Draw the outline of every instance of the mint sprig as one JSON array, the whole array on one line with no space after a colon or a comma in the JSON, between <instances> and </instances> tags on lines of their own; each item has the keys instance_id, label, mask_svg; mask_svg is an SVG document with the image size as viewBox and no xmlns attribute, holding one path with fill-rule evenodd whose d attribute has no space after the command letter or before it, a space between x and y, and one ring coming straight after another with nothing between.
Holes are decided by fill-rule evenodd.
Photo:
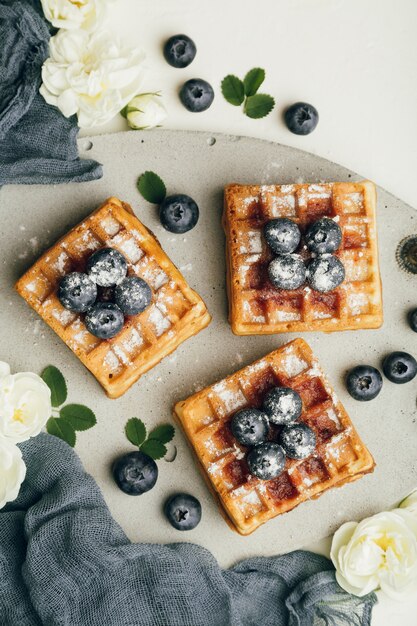
<instances>
[{"instance_id":1,"label":"mint sprig","mask_svg":"<svg viewBox=\"0 0 417 626\"><path fill-rule=\"evenodd\" d=\"M265 70L261 68L252 68L246 75L243 82L245 95L248 97L256 94L259 88L265 79Z\"/></svg>"},{"instance_id":2,"label":"mint sprig","mask_svg":"<svg viewBox=\"0 0 417 626\"><path fill-rule=\"evenodd\" d=\"M51 403L53 407L58 407L66 401L67 397L67 387L63 374L54 366L50 365L43 370L41 377L51 390Z\"/></svg>"},{"instance_id":3,"label":"mint sprig","mask_svg":"<svg viewBox=\"0 0 417 626\"><path fill-rule=\"evenodd\" d=\"M151 430L148 436L146 427L142 420L136 417L132 417L127 422L125 426L125 434L128 440L140 450L155 460L163 458L167 452L166 444L172 440L175 434L175 430L173 426L169 424L160 425Z\"/></svg>"},{"instance_id":4,"label":"mint sprig","mask_svg":"<svg viewBox=\"0 0 417 626\"><path fill-rule=\"evenodd\" d=\"M243 104L243 112L249 117L253 119L258 119L266 116L272 111L275 105L275 101L273 97L267 94L259 94L258 91L265 79L265 70L261 68L253 68L246 73L243 81L234 75L230 74L225 77L221 84L221 88L223 95L228 102L235 106L239 106Z\"/></svg>"},{"instance_id":5,"label":"mint sprig","mask_svg":"<svg viewBox=\"0 0 417 626\"><path fill-rule=\"evenodd\" d=\"M159 205L165 199L167 191L166 186L162 179L155 173L151 171L146 171L138 178L137 187L144 199L151 203Z\"/></svg>"},{"instance_id":6,"label":"mint sprig","mask_svg":"<svg viewBox=\"0 0 417 626\"><path fill-rule=\"evenodd\" d=\"M255 94L255 95L247 97L245 102L244 109L245 114L249 117L253 119L257 119L262 118L266 116L271 112L274 107L275 102L273 98L269 95L265 94Z\"/></svg>"},{"instance_id":7,"label":"mint sprig","mask_svg":"<svg viewBox=\"0 0 417 626\"><path fill-rule=\"evenodd\" d=\"M140 419L134 417L129 419L125 426L125 432L126 436L131 443L139 447L145 441L147 434L146 428L144 424Z\"/></svg>"},{"instance_id":8,"label":"mint sprig","mask_svg":"<svg viewBox=\"0 0 417 626\"><path fill-rule=\"evenodd\" d=\"M245 93L244 84L239 78L234 75L227 75L223 80L221 84L221 90L224 97L229 103L236 106L240 106L243 102L245 97Z\"/></svg>"}]
</instances>

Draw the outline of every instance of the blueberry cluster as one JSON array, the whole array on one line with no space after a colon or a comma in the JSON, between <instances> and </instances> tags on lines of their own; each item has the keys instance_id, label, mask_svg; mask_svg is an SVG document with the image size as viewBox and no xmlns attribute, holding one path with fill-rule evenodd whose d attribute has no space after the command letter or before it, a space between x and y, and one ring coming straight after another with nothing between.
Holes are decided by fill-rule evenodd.
<instances>
[{"instance_id":1,"label":"blueberry cluster","mask_svg":"<svg viewBox=\"0 0 417 626\"><path fill-rule=\"evenodd\" d=\"M87 261L86 272L72 272L62 278L58 287L58 298L63 306L68 310L79 313L85 313L84 321L87 329L93 335L102 339L109 339L115 336L120 332L124 325L125 315L135 315L141 313L149 306L152 296L151 288L143 279L133 276L127 276L127 262L124 256L114 248L104 248L93 253Z\"/></svg>"},{"instance_id":2,"label":"blueberry cluster","mask_svg":"<svg viewBox=\"0 0 417 626\"><path fill-rule=\"evenodd\" d=\"M359 401L369 401L373 399L380 393L383 383L382 375L378 369L369 365L360 365L351 369L348 373L346 379L347 390L353 398ZM385 376L388 380L396 384L404 384L414 379L417 374L417 362L415 358L408 353L400 351L396 351L387 355L382 362L382 369Z\"/></svg>"},{"instance_id":3,"label":"blueberry cluster","mask_svg":"<svg viewBox=\"0 0 417 626\"><path fill-rule=\"evenodd\" d=\"M268 480L279 476L284 469L287 457L294 459L303 459L311 455L316 446L316 438L312 429L302 422L297 422L302 412L302 401L300 395L293 389L286 387L274 387L266 395L263 402L262 409L248 408L238 411L233 417L231 423L231 429L234 436L241 444L250 448L247 457L247 461L250 473L263 480ZM281 427L276 442L270 439L272 425Z\"/></svg>"},{"instance_id":4,"label":"blueberry cluster","mask_svg":"<svg viewBox=\"0 0 417 626\"><path fill-rule=\"evenodd\" d=\"M300 255L294 253L301 241L301 233L297 223L287 218L279 218L268 221L264 227L264 236L269 247L276 256L268 266L268 275L271 282L277 289L293 290L299 288L307 281L310 287L316 291L323 292L328 292L339 286L345 278L345 270L343 264L333 253L340 247L342 239L342 233L338 224L332 219L325 217L316 221L309 226L305 234L305 243L313 257L306 265Z\"/></svg>"}]
</instances>

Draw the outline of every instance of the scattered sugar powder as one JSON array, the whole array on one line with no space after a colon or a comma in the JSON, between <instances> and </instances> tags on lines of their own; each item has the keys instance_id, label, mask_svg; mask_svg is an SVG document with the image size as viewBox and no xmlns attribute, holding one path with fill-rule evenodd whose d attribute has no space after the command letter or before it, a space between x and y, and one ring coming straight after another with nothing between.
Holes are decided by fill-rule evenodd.
<instances>
[{"instance_id":1,"label":"scattered sugar powder","mask_svg":"<svg viewBox=\"0 0 417 626\"><path fill-rule=\"evenodd\" d=\"M53 265L53 268L57 271L59 275L63 275L65 273L66 269L66 264L68 260L68 256L65 252L61 252Z\"/></svg>"},{"instance_id":2,"label":"scattered sugar powder","mask_svg":"<svg viewBox=\"0 0 417 626\"><path fill-rule=\"evenodd\" d=\"M352 315L359 315L365 311L369 303L367 294L361 293L352 293L348 295L347 302L349 308Z\"/></svg>"},{"instance_id":3,"label":"scattered sugar powder","mask_svg":"<svg viewBox=\"0 0 417 626\"><path fill-rule=\"evenodd\" d=\"M122 364L126 366L131 365L131 362L127 355L123 352L119 346L115 345L114 344L113 349L113 350L116 355Z\"/></svg>"},{"instance_id":4,"label":"scattered sugar powder","mask_svg":"<svg viewBox=\"0 0 417 626\"><path fill-rule=\"evenodd\" d=\"M119 222L111 216L108 216L103 220L101 224L103 228L107 235L112 236L116 235L119 231L121 226Z\"/></svg>"},{"instance_id":5,"label":"scattered sugar powder","mask_svg":"<svg viewBox=\"0 0 417 626\"><path fill-rule=\"evenodd\" d=\"M225 407L226 412L230 413L248 404L244 395L240 389L236 391L232 391L227 387L225 382L221 382L213 386L213 392L216 393L223 403Z\"/></svg>"},{"instance_id":6,"label":"scattered sugar powder","mask_svg":"<svg viewBox=\"0 0 417 626\"><path fill-rule=\"evenodd\" d=\"M249 504L257 505L261 505L262 503L256 491L254 490L253 490L243 498L244 501Z\"/></svg>"},{"instance_id":7,"label":"scattered sugar powder","mask_svg":"<svg viewBox=\"0 0 417 626\"><path fill-rule=\"evenodd\" d=\"M262 253L262 241L261 232L259 231L250 231L248 234L248 251L251 253Z\"/></svg>"},{"instance_id":8,"label":"scattered sugar powder","mask_svg":"<svg viewBox=\"0 0 417 626\"><path fill-rule=\"evenodd\" d=\"M154 327L156 336L158 337L162 335L164 332L170 328L171 324L170 320L166 317L165 317L157 306L152 306L148 317L149 321Z\"/></svg>"},{"instance_id":9,"label":"scattered sugar powder","mask_svg":"<svg viewBox=\"0 0 417 626\"><path fill-rule=\"evenodd\" d=\"M235 444L234 445L234 455L236 459L240 460L244 458L245 456L245 452L239 447Z\"/></svg>"},{"instance_id":10,"label":"scattered sugar powder","mask_svg":"<svg viewBox=\"0 0 417 626\"><path fill-rule=\"evenodd\" d=\"M285 352L285 356L282 360L283 367L286 373L290 377L295 377L306 369L308 365L303 359L297 356L294 352L293 348L291 348Z\"/></svg>"},{"instance_id":11,"label":"scattered sugar powder","mask_svg":"<svg viewBox=\"0 0 417 626\"><path fill-rule=\"evenodd\" d=\"M68 310L64 309L60 311L56 309L52 311L53 318L54 316L63 326L67 326L68 325L75 319L76 315L72 312Z\"/></svg>"},{"instance_id":12,"label":"scattered sugar powder","mask_svg":"<svg viewBox=\"0 0 417 626\"><path fill-rule=\"evenodd\" d=\"M122 237L121 235L116 235L111 241L117 244L117 245L130 262L130 263L134 264L138 262L142 258L144 254L143 250L138 246L135 240L131 237L127 239Z\"/></svg>"},{"instance_id":13,"label":"scattered sugar powder","mask_svg":"<svg viewBox=\"0 0 417 626\"><path fill-rule=\"evenodd\" d=\"M106 355L104 359L104 362L107 367L111 370L116 370L119 368L120 364L118 359L114 352L111 350L109 350Z\"/></svg>"},{"instance_id":14,"label":"scattered sugar powder","mask_svg":"<svg viewBox=\"0 0 417 626\"><path fill-rule=\"evenodd\" d=\"M247 197L243 199L243 204L245 207L249 207L252 204L259 201L257 196L247 196Z\"/></svg>"},{"instance_id":15,"label":"scattered sugar powder","mask_svg":"<svg viewBox=\"0 0 417 626\"><path fill-rule=\"evenodd\" d=\"M301 319L301 315L300 314L296 312L284 311L279 311L279 309L276 313L276 319L281 322L292 321L296 321Z\"/></svg>"},{"instance_id":16,"label":"scattered sugar powder","mask_svg":"<svg viewBox=\"0 0 417 626\"><path fill-rule=\"evenodd\" d=\"M333 421L336 425L338 427L340 427L341 424L338 416L333 408L331 408L327 410L327 415L329 419Z\"/></svg>"},{"instance_id":17,"label":"scattered sugar powder","mask_svg":"<svg viewBox=\"0 0 417 626\"><path fill-rule=\"evenodd\" d=\"M132 353L136 348L141 346L144 342L143 338L137 329L133 329L129 337L123 341L122 345L127 352Z\"/></svg>"}]
</instances>

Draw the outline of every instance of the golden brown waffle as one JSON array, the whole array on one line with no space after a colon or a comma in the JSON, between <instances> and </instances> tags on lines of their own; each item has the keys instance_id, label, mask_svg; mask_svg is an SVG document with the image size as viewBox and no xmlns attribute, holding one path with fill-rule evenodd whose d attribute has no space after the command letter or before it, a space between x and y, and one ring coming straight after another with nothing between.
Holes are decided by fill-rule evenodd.
<instances>
[{"instance_id":1,"label":"golden brown waffle","mask_svg":"<svg viewBox=\"0 0 417 626\"><path fill-rule=\"evenodd\" d=\"M94 375L111 398L118 398L142 375L175 349L184 341L207 326L211 318L202 299L189 287L184 278L164 252L156 238L134 215L130 206L115 198L109 198L104 204L69 232L39 258L16 284L17 291L42 318L60 337ZM90 334L85 327L82 317L63 308L57 297L57 286L62 276L72 271L83 271L88 257L96 250L106 246L117 248L128 260L128 273L143 278L152 288L152 303L143 313L127 318L122 331L115 337L109 340L102 340Z\"/></svg>"},{"instance_id":2,"label":"golden brown waffle","mask_svg":"<svg viewBox=\"0 0 417 626\"><path fill-rule=\"evenodd\" d=\"M308 344L303 339L296 339L220 382L201 391L175 406L175 412L181 423L215 494L223 507L233 528L243 535L249 534L269 519L292 509L307 499L316 498L329 489L357 479L374 469L373 458L361 440L345 410L330 386ZM303 402L303 411L300 419L314 430L318 443L313 454L302 460L287 460L283 473L278 478L263 481L249 474L245 458L246 450L232 435L230 427L231 417L236 411L249 406L259 407L267 391L277 385L291 387L300 394ZM279 431L277 427L271 435L274 439Z\"/></svg>"},{"instance_id":3,"label":"golden brown waffle","mask_svg":"<svg viewBox=\"0 0 417 626\"><path fill-rule=\"evenodd\" d=\"M263 334L300 331L336 331L380 327L383 321L381 285L379 269L375 216L376 192L373 183L365 181L358 183L295 184L276 186L248 186L233 184L225 188L225 204L223 220L226 237L229 307L229 317L233 332L238 335ZM336 254L344 264L346 277L342 285L329 293L319 293L306 286L291 291L275 289L268 279L267 268L273 256L267 246L262 234L263 225L272 218L287 217L298 223L302 232L312 222L324 216L331 217L338 222L343 234L341 247ZM300 254L307 259L307 249L301 244Z\"/></svg>"}]
</instances>

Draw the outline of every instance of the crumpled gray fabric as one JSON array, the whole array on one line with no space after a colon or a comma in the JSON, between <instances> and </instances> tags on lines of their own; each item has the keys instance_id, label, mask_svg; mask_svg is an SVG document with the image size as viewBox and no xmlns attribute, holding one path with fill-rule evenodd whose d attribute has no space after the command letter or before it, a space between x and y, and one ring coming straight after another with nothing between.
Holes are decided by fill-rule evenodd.
<instances>
[{"instance_id":1,"label":"crumpled gray fabric","mask_svg":"<svg viewBox=\"0 0 417 626\"><path fill-rule=\"evenodd\" d=\"M373 593L363 598L356 598L344 592L336 583L332 564L326 558L309 552L299 551L271 558L260 557L246 560L229 570L221 570L213 556L206 549L190 543L163 545L142 543L132 544L112 517L93 478L85 472L75 452L64 442L50 435L43 434L20 445L27 467L27 476L17 500L0 511L0 625L5 626L257 626L369 626L376 597ZM152 497L158 497L157 487Z\"/></svg>"},{"instance_id":2,"label":"crumpled gray fabric","mask_svg":"<svg viewBox=\"0 0 417 626\"><path fill-rule=\"evenodd\" d=\"M40 12L39 3L34 1L0 0L0 186L10 183L43 183L47 184L88 181L102 177L102 166L93 160L81 160L78 155L77 142L78 127L76 117L65 118L57 108L47 104L39 93L41 81L41 65L48 55L49 30L45 20L34 7L38 7Z\"/></svg>"}]
</instances>

